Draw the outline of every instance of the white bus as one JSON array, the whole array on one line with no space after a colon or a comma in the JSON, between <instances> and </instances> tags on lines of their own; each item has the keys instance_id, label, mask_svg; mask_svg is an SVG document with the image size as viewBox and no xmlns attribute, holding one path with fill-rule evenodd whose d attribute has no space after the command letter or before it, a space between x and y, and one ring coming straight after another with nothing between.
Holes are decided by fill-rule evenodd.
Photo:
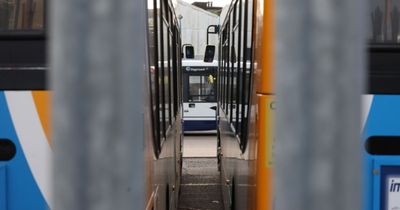
<instances>
[{"instance_id":1,"label":"white bus","mask_svg":"<svg viewBox=\"0 0 400 210\"><path fill-rule=\"evenodd\" d=\"M203 131L216 130L216 113L217 99L216 90L217 86L216 84L217 80L216 76L217 74L218 62L214 61L209 63L202 60L182 60L183 84L183 107L184 111L183 116L184 124L184 131Z\"/></svg>"}]
</instances>

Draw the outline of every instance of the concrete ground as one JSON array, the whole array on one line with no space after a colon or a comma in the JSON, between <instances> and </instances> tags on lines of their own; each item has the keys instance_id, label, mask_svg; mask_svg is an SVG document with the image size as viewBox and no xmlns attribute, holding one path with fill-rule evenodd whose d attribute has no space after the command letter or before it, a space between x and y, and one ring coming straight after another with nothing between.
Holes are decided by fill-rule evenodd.
<instances>
[{"instance_id":1,"label":"concrete ground","mask_svg":"<svg viewBox=\"0 0 400 210\"><path fill-rule=\"evenodd\" d=\"M198 135L193 134L184 136L183 151L183 157L216 157L217 153L217 141L216 134L210 133L206 134Z\"/></svg>"},{"instance_id":2,"label":"concrete ground","mask_svg":"<svg viewBox=\"0 0 400 210\"><path fill-rule=\"evenodd\" d=\"M184 154L182 174L181 190L178 210L222 210L223 207L219 172L217 168L216 149L217 144L215 135L212 136L208 135L206 136L185 136L184 143Z\"/></svg>"}]
</instances>

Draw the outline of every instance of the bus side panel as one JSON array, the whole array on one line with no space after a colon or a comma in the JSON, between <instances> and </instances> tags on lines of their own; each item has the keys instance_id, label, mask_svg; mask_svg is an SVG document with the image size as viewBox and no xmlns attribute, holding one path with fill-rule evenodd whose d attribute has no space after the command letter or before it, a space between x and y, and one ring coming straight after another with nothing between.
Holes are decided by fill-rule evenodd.
<instances>
[{"instance_id":1,"label":"bus side panel","mask_svg":"<svg viewBox=\"0 0 400 210\"><path fill-rule=\"evenodd\" d=\"M200 103L183 103L184 113L184 131L200 131L215 130L216 128L216 111L212 108L216 108L217 104L218 103L214 103L202 102Z\"/></svg>"},{"instance_id":2,"label":"bus side panel","mask_svg":"<svg viewBox=\"0 0 400 210\"><path fill-rule=\"evenodd\" d=\"M254 157L256 153L254 144L256 139L248 140L246 148L243 152L240 147L239 140L232 129L227 117L221 109L220 112L218 126L218 130L221 147L221 172L222 193L224 206L226 210L235 209L245 210L246 209L254 209L250 207L254 205L255 179L254 168L255 166Z\"/></svg>"},{"instance_id":3,"label":"bus side panel","mask_svg":"<svg viewBox=\"0 0 400 210\"><path fill-rule=\"evenodd\" d=\"M178 205L178 197L180 180L180 174L177 173L177 166L176 160L178 155L180 155L180 151L176 151L176 147L181 144L181 118L177 117L173 124L170 128L168 132L165 140L162 144L161 150L158 159L154 160L154 181L155 187L154 192L156 192L156 207L153 209L163 209L164 206L166 210L167 209L176 209Z\"/></svg>"},{"instance_id":4,"label":"bus side panel","mask_svg":"<svg viewBox=\"0 0 400 210\"><path fill-rule=\"evenodd\" d=\"M274 132L274 114L275 104L273 95L258 95L259 101L259 125L259 136L257 152L257 170L256 174L257 180L256 184L257 190L257 209L264 210L273 209L272 200L272 193L273 176L272 172L273 166L273 154Z\"/></svg>"},{"instance_id":5,"label":"bus side panel","mask_svg":"<svg viewBox=\"0 0 400 210\"><path fill-rule=\"evenodd\" d=\"M368 138L374 136L379 137L386 136L391 137L396 137L400 136L400 124L397 122L400 117L400 96L396 95L374 95L369 104L364 103L364 110L366 110L365 123L363 134L363 142L362 146L364 153L364 189L363 187L364 195L364 209L369 210L387 209L383 207L386 203L382 202L381 198L386 192L386 188L381 185L381 180L383 173L382 166L392 166L396 168L400 168L399 164L400 162L400 155L385 155L377 154L373 155L366 152Z\"/></svg>"},{"instance_id":6,"label":"bus side panel","mask_svg":"<svg viewBox=\"0 0 400 210\"><path fill-rule=\"evenodd\" d=\"M235 189L237 181L235 175L235 169L241 153L239 145L234 133L231 128L230 124L223 110L220 109L219 114L218 130L221 147L221 164L220 162L221 170L222 196L225 210L234 209L235 204L236 202L235 197Z\"/></svg>"},{"instance_id":7,"label":"bus side panel","mask_svg":"<svg viewBox=\"0 0 400 210\"><path fill-rule=\"evenodd\" d=\"M50 199L50 188L49 184L51 181L49 176L50 172L49 168L51 165L49 155L50 147L41 122L48 119L40 119L33 96L31 91L0 91L0 141L9 140L15 145L16 151L15 155L11 160L5 161L0 161L2 173L2 178L6 184L0 186L0 192L6 192L2 197L6 199L5 210L34 209L36 210L49 209L46 200Z\"/></svg>"}]
</instances>

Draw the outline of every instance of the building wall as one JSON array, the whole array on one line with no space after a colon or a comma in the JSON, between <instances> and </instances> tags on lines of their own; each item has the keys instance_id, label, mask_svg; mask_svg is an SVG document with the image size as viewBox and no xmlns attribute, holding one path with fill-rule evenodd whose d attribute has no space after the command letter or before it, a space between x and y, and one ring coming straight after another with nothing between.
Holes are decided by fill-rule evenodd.
<instances>
[{"instance_id":1,"label":"building wall","mask_svg":"<svg viewBox=\"0 0 400 210\"><path fill-rule=\"evenodd\" d=\"M192 44L195 49L195 59L203 59L206 45L206 37L207 27L210 25L219 25L219 16L187 3L180 0L178 0L178 4L176 10L177 16L182 15L181 24L182 40L182 44ZM218 34L209 34L209 44L218 46ZM214 58L217 59L218 53L217 51Z\"/></svg>"}]
</instances>

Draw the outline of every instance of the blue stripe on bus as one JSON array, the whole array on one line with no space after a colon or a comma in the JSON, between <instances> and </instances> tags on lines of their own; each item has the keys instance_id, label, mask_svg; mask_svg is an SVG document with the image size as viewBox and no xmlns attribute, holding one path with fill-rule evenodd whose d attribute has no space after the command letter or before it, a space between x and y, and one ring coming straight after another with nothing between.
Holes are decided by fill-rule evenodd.
<instances>
[{"instance_id":1,"label":"blue stripe on bus","mask_svg":"<svg viewBox=\"0 0 400 210\"><path fill-rule=\"evenodd\" d=\"M6 185L0 185L0 197L2 192L8 194L4 195L7 200L6 203L7 207L4 209L11 210L26 210L30 209L39 210L44 210L49 209L47 204L32 174L24 154L15 130L10 114L6 101L4 91L0 91L0 138L9 139L15 144L17 152L13 160L0 162L0 180L5 179Z\"/></svg>"},{"instance_id":2,"label":"blue stripe on bus","mask_svg":"<svg viewBox=\"0 0 400 210\"><path fill-rule=\"evenodd\" d=\"M200 131L215 130L216 128L216 121L214 120L185 120L183 124L183 127L184 131Z\"/></svg>"},{"instance_id":3,"label":"blue stripe on bus","mask_svg":"<svg viewBox=\"0 0 400 210\"><path fill-rule=\"evenodd\" d=\"M7 185L6 180L6 164L1 162L0 163L0 209L7 209L7 205L6 188Z\"/></svg>"}]
</instances>

